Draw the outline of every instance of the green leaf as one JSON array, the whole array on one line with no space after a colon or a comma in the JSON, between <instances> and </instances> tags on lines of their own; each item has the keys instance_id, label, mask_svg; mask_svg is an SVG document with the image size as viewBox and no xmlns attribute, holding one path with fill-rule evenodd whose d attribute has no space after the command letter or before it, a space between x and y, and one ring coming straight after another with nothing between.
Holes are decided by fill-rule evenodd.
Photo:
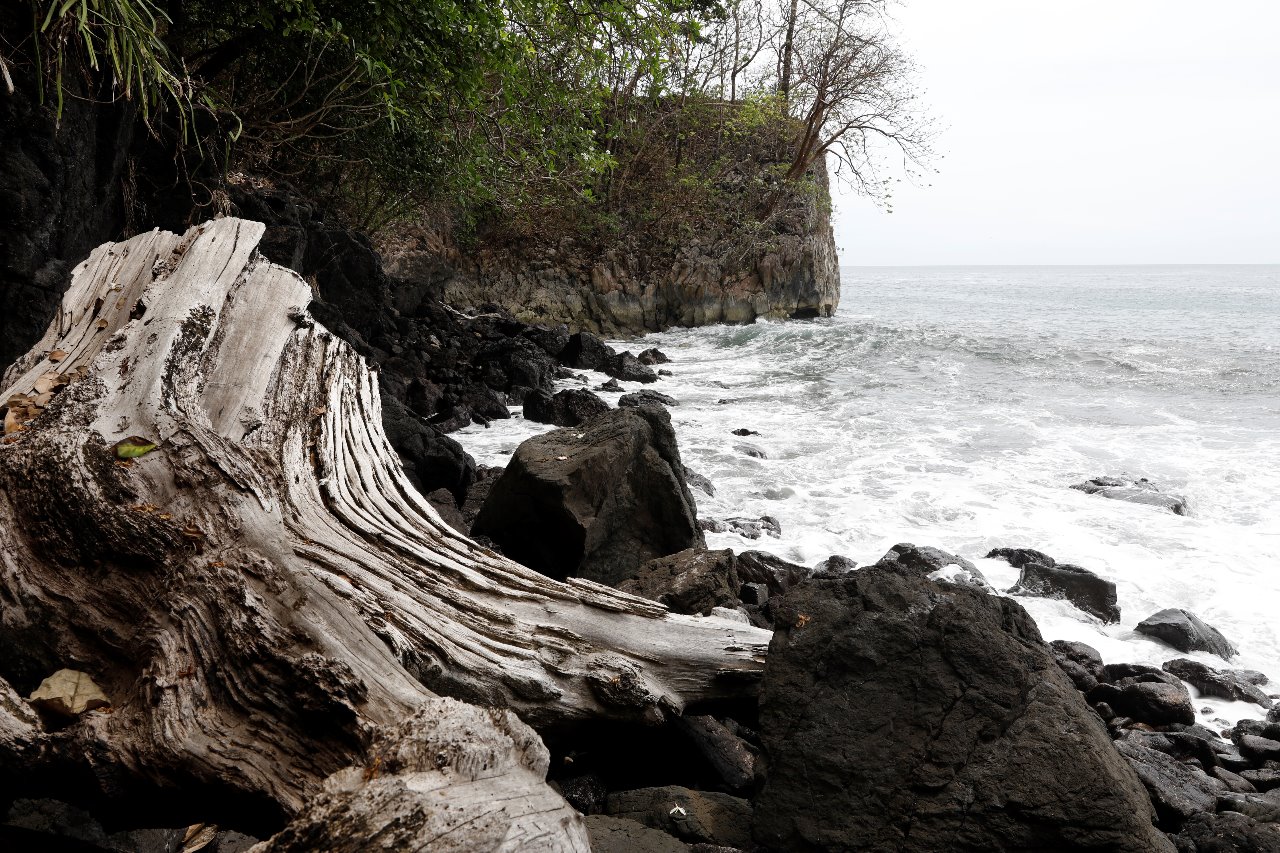
<instances>
[{"instance_id":1,"label":"green leaf","mask_svg":"<svg viewBox=\"0 0 1280 853\"><path fill-rule=\"evenodd\" d=\"M116 457L122 459L132 459L140 457L157 448L157 444L139 436L131 436L116 443L114 450Z\"/></svg>"}]
</instances>

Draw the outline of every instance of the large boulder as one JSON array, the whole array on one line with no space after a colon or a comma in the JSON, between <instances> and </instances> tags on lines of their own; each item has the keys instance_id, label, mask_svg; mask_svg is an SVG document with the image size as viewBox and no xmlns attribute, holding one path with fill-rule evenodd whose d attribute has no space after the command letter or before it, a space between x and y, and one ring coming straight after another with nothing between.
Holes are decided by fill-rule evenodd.
<instances>
[{"instance_id":1,"label":"large boulder","mask_svg":"<svg viewBox=\"0 0 1280 853\"><path fill-rule=\"evenodd\" d=\"M755 840L774 851L859 850L932 851L1044 850L1067 851L1171 851L1171 843L1154 826L1151 804L1137 777L1115 750L1105 728L1054 661L1029 615L1014 600L991 596L971 587L932 582L913 566L876 565L839 577L816 577L798 586L782 601L766 667L759 710L764 784L756 800Z\"/></svg>"},{"instance_id":2,"label":"large boulder","mask_svg":"<svg viewBox=\"0 0 1280 853\"><path fill-rule=\"evenodd\" d=\"M625 381L633 381L643 383L652 383L657 381L658 377L651 367L643 364L629 351L615 354L604 361L599 368L612 377Z\"/></svg>"},{"instance_id":3,"label":"large boulder","mask_svg":"<svg viewBox=\"0 0 1280 853\"><path fill-rule=\"evenodd\" d=\"M1219 794L1228 792L1226 784L1208 775L1197 766L1179 761L1164 753L1127 738L1123 738L1115 742L1116 748L1132 765L1150 794L1163 825L1175 830L1185 821L1198 813L1214 813Z\"/></svg>"},{"instance_id":4,"label":"large boulder","mask_svg":"<svg viewBox=\"0 0 1280 853\"><path fill-rule=\"evenodd\" d=\"M475 462L459 443L423 420L396 400L383 397L383 423L387 438L400 457L406 474L417 489L425 495L440 489L447 489L458 503L464 500L476 474Z\"/></svg>"},{"instance_id":5,"label":"large boulder","mask_svg":"<svg viewBox=\"0 0 1280 853\"><path fill-rule=\"evenodd\" d=\"M1071 488L1092 495L1167 509L1178 515L1189 515L1189 510L1186 498L1165 492L1159 487L1145 478L1134 479L1127 477L1099 477L1070 486Z\"/></svg>"},{"instance_id":6,"label":"large boulder","mask_svg":"<svg viewBox=\"0 0 1280 853\"><path fill-rule=\"evenodd\" d=\"M970 586L989 592L995 592L984 576L970 560L932 546L917 546L911 543L900 543L895 545L878 561L878 565L896 565L937 580Z\"/></svg>"},{"instance_id":7,"label":"large boulder","mask_svg":"<svg viewBox=\"0 0 1280 853\"><path fill-rule=\"evenodd\" d=\"M1217 630L1187 610L1168 608L1151 615L1136 626L1136 632L1153 637L1182 652L1206 651L1228 660L1237 653L1237 649Z\"/></svg>"},{"instance_id":8,"label":"large boulder","mask_svg":"<svg viewBox=\"0 0 1280 853\"><path fill-rule=\"evenodd\" d=\"M580 428L555 430L521 443L501 477L495 482L472 527L473 534L489 537L511 558L552 577L580 576L611 585L625 579L647 560L706 545L696 520L696 506L684 479L684 470L668 413L657 407L612 410Z\"/></svg>"},{"instance_id":9,"label":"large boulder","mask_svg":"<svg viewBox=\"0 0 1280 853\"><path fill-rule=\"evenodd\" d=\"M585 423L610 410L609 404L587 389L578 388L562 390L553 395L543 389L534 389L523 398L523 415L526 420L563 426L575 426Z\"/></svg>"},{"instance_id":10,"label":"large boulder","mask_svg":"<svg viewBox=\"0 0 1280 853\"><path fill-rule=\"evenodd\" d=\"M987 557L1004 557L1013 565L1020 568L1020 575L1016 585L1007 591L1011 594L1065 599L1081 610L1094 616L1106 623L1115 623L1121 619L1115 584L1080 566L1058 563L1048 555L1029 549L995 549Z\"/></svg>"},{"instance_id":11,"label":"large boulder","mask_svg":"<svg viewBox=\"0 0 1280 853\"><path fill-rule=\"evenodd\" d=\"M1194 686L1202 695L1223 698L1228 700L1253 702L1269 709L1273 706L1273 701L1258 685L1267 683L1267 677L1261 673L1245 670L1221 670L1187 658L1179 658L1164 662L1163 669Z\"/></svg>"},{"instance_id":12,"label":"large boulder","mask_svg":"<svg viewBox=\"0 0 1280 853\"><path fill-rule=\"evenodd\" d=\"M635 407L647 405L660 405L669 407L678 405L678 401L668 395L647 389L622 395L617 402L620 407Z\"/></svg>"},{"instance_id":13,"label":"large boulder","mask_svg":"<svg viewBox=\"0 0 1280 853\"><path fill-rule=\"evenodd\" d=\"M579 332L570 336L565 346L558 356L561 362L571 367L582 369L603 370L606 363L616 355L615 351L598 337L590 332Z\"/></svg>"},{"instance_id":14,"label":"large boulder","mask_svg":"<svg viewBox=\"0 0 1280 853\"><path fill-rule=\"evenodd\" d=\"M1192 725L1195 721L1195 712L1188 692L1182 684L1173 685L1159 682L1131 680L1127 685L1099 684L1087 693L1090 703L1105 702L1118 714L1149 725L1158 726L1173 724Z\"/></svg>"},{"instance_id":15,"label":"large boulder","mask_svg":"<svg viewBox=\"0 0 1280 853\"><path fill-rule=\"evenodd\" d=\"M660 602L676 613L709 615L717 607L735 608L742 602L744 588L750 585L762 585L763 600L784 593L810 573L807 568L790 563L765 552L749 551L736 555L729 549L717 550L689 549L679 553L651 560L639 568L633 577L618 584L621 590ZM761 600L751 600L744 603L763 604Z\"/></svg>"},{"instance_id":16,"label":"large boulder","mask_svg":"<svg viewBox=\"0 0 1280 853\"><path fill-rule=\"evenodd\" d=\"M1189 820L1175 840L1179 845L1178 850L1187 853L1280 853L1280 824L1259 822L1243 814L1231 811L1225 811L1218 814L1199 814Z\"/></svg>"}]
</instances>

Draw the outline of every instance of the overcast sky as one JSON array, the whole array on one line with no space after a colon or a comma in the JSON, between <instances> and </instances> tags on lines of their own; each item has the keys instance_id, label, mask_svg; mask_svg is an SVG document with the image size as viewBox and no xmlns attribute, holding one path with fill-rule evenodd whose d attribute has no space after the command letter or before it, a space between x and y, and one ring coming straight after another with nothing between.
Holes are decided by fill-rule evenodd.
<instances>
[{"instance_id":1,"label":"overcast sky","mask_svg":"<svg viewBox=\"0 0 1280 853\"><path fill-rule=\"evenodd\" d=\"M891 215L845 189L838 189L835 228L842 264L1280 263L1280 0L1075 0L908 0L896 13L904 39L922 67L926 99L943 128L936 145L943 155L928 187L898 184Z\"/></svg>"}]
</instances>

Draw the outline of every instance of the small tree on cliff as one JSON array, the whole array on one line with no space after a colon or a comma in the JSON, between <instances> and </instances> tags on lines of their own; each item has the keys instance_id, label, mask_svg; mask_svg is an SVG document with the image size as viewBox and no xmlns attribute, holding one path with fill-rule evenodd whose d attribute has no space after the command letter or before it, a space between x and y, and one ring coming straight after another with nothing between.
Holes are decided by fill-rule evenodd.
<instances>
[{"instance_id":1,"label":"small tree on cliff","mask_svg":"<svg viewBox=\"0 0 1280 853\"><path fill-rule=\"evenodd\" d=\"M887 157L902 156L906 170L927 160L931 153L932 127L920 103L916 81L916 65L894 40L886 21L887 0L795 0L782 26L783 75L779 85L786 93L787 106L800 123L794 155L786 176L793 180L803 176L818 157L829 154L837 160L836 169L862 191L879 198L883 194L876 167Z\"/></svg>"}]
</instances>

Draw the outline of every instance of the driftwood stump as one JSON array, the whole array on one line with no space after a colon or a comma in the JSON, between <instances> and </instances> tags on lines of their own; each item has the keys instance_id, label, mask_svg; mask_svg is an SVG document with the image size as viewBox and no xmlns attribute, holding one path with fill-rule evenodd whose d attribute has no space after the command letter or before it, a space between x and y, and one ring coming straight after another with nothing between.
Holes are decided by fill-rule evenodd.
<instances>
[{"instance_id":1,"label":"driftwood stump","mask_svg":"<svg viewBox=\"0 0 1280 853\"><path fill-rule=\"evenodd\" d=\"M423 836L442 849L586 849L578 816L545 785L545 748L528 727L592 717L661 720L698 700L752 695L769 635L735 622L670 615L661 606L590 582L549 580L454 533L409 483L383 433L376 379L359 355L309 317L310 287L297 275L258 256L262 224L224 218L177 235L156 231L98 249L76 271L60 312L40 344L4 374L5 433L0 455L0 676L25 695L55 669L89 673L112 703L59 728L12 706L13 691L0 682L0 771L51 774L88 796L123 802L136 793L163 794L175 807L236 809L260 827L345 807L369 837L419 799ZM399 781L370 794L368 786L392 772ZM428 762L420 745L447 742ZM431 715L458 715L452 729ZM456 825L439 815L452 801ZM439 695L506 711L479 710Z\"/></svg>"}]
</instances>

